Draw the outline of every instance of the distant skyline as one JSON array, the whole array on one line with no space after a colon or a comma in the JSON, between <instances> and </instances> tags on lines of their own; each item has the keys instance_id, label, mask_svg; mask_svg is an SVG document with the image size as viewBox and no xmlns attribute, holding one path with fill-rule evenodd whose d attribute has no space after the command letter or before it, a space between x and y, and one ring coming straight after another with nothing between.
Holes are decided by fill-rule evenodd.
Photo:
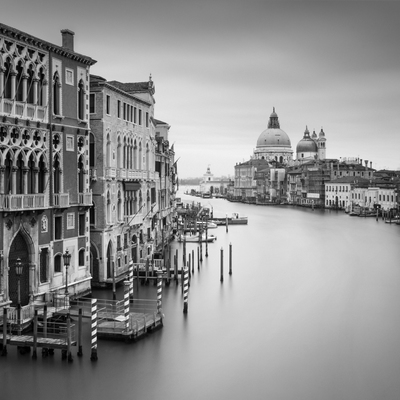
<instances>
[{"instance_id":1,"label":"distant skyline","mask_svg":"<svg viewBox=\"0 0 400 400\"><path fill-rule=\"evenodd\" d=\"M155 118L170 123L170 142L174 144L180 178L201 177L209 165L214 176L233 176L235 164L249 159L274 107L279 117L281 128L289 135L294 153L307 125L310 132L324 129L327 140L327 158L356 157L371 161L373 168L400 169L400 78L400 55L398 43L400 35L400 1L325 1L205 0L194 3L181 0L157 0L139 1L117 0L99 3L94 0L68 1L41 0L21 1L2 0L1 22L54 44L61 45L61 28L75 31L75 51L97 60L90 73L109 79L125 82L147 81L151 73L156 89Z\"/></svg>"}]
</instances>

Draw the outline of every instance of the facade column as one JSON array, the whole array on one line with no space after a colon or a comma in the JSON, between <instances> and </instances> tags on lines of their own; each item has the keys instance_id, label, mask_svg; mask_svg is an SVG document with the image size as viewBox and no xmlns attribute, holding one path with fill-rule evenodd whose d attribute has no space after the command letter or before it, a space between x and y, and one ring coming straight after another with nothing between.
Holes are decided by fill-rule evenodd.
<instances>
[{"instance_id":1,"label":"facade column","mask_svg":"<svg viewBox=\"0 0 400 400\"><path fill-rule=\"evenodd\" d=\"M29 167L24 166L22 169L23 171L23 194L28 194L28 175Z\"/></svg>"},{"instance_id":2,"label":"facade column","mask_svg":"<svg viewBox=\"0 0 400 400\"><path fill-rule=\"evenodd\" d=\"M0 98L3 98L4 94L4 75L5 69L2 67L0 67Z\"/></svg>"},{"instance_id":3,"label":"facade column","mask_svg":"<svg viewBox=\"0 0 400 400\"><path fill-rule=\"evenodd\" d=\"M38 167L34 167L32 168L32 172L34 175L32 191L34 193L39 193L39 169Z\"/></svg>"},{"instance_id":4,"label":"facade column","mask_svg":"<svg viewBox=\"0 0 400 400\"><path fill-rule=\"evenodd\" d=\"M11 171L12 177L11 182L12 180L11 194L16 194L17 184L17 175L18 167L14 166L12 166Z\"/></svg>"},{"instance_id":5,"label":"facade column","mask_svg":"<svg viewBox=\"0 0 400 400\"><path fill-rule=\"evenodd\" d=\"M13 100L15 99L16 89L16 74L15 72L11 72L10 74L11 78L11 100ZM14 114L14 111L13 112Z\"/></svg>"},{"instance_id":6,"label":"facade column","mask_svg":"<svg viewBox=\"0 0 400 400\"><path fill-rule=\"evenodd\" d=\"M25 102L27 101L27 81L28 75L24 74L23 73L22 80L22 89L23 87L22 96L22 101Z\"/></svg>"},{"instance_id":7,"label":"facade column","mask_svg":"<svg viewBox=\"0 0 400 400\"><path fill-rule=\"evenodd\" d=\"M5 194L4 191L4 180L5 166L0 166L0 194Z\"/></svg>"},{"instance_id":8,"label":"facade column","mask_svg":"<svg viewBox=\"0 0 400 400\"><path fill-rule=\"evenodd\" d=\"M31 90L33 90L33 105L37 105L38 103L38 79L33 79L32 88ZM35 116L36 118L36 115Z\"/></svg>"}]
</instances>

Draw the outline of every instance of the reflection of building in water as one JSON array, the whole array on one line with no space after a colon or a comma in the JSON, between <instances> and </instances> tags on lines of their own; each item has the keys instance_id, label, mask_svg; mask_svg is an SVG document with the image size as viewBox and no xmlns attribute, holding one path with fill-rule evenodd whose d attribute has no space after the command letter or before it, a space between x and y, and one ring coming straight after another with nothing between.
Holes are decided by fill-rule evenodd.
<instances>
[{"instance_id":1,"label":"reflection of building in water","mask_svg":"<svg viewBox=\"0 0 400 400\"><path fill-rule=\"evenodd\" d=\"M213 174L211 173L210 166L207 167L207 172L203 175L203 179L200 183L200 193L204 195L210 194L210 196L214 194L226 195L228 188L229 184L231 184L231 180L228 178L215 178Z\"/></svg>"}]
</instances>

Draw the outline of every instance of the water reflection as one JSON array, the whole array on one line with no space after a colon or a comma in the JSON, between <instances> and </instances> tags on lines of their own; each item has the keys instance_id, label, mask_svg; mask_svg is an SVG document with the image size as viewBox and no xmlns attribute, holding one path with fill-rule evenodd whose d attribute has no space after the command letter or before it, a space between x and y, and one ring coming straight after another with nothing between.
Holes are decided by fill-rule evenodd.
<instances>
[{"instance_id":1,"label":"water reflection","mask_svg":"<svg viewBox=\"0 0 400 400\"><path fill-rule=\"evenodd\" d=\"M80 359L75 355L73 364L65 363L58 354L51 358L33 360L10 349L7 358L0 359L2 394L7 398L22 398L27 396L44 399L152 399L316 399L358 399L362 400L393 399L400 398L400 350L398 344L400 333L400 283L399 251L400 227L370 218L352 218L342 213L286 207L253 206L211 199L215 217L236 212L249 217L248 226L230 226L227 234L224 227L216 228L217 242L208 245L209 257L204 257L199 271L196 263L190 286L188 315L183 315L183 301L180 281L163 288L164 328L133 344L105 341L99 341L98 363L90 362L89 326L85 324L84 358ZM156 298L156 286L135 285L136 295ZM220 249L224 248L224 283L220 282ZM231 242L233 257L233 275L228 274L229 246ZM172 254L178 249L181 262L182 244L174 242ZM118 287L117 296L122 299L122 288ZM188 244L188 249L193 249L197 252L195 244ZM95 295L112 295L111 291ZM24 384L19 384L22 376Z\"/></svg>"}]
</instances>

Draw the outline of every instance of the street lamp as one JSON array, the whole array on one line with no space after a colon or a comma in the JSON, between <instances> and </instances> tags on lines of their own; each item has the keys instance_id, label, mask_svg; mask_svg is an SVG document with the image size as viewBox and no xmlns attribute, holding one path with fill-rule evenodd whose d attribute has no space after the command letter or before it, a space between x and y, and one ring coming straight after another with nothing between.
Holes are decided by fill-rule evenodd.
<instances>
[{"instance_id":1,"label":"street lamp","mask_svg":"<svg viewBox=\"0 0 400 400\"><path fill-rule=\"evenodd\" d=\"M64 264L66 269L65 291L65 295L67 296L69 295L68 290L68 268L70 264L71 255L67 249L63 255Z\"/></svg>"},{"instance_id":2,"label":"street lamp","mask_svg":"<svg viewBox=\"0 0 400 400\"><path fill-rule=\"evenodd\" d=\"M23 265L20 258L17 258L17 260L15 264L15 269L17 280L17 309L18 329L18 335L21 335L21 309L20 288L20 281L23 271Z\"/></svg>"}]
</instances>

